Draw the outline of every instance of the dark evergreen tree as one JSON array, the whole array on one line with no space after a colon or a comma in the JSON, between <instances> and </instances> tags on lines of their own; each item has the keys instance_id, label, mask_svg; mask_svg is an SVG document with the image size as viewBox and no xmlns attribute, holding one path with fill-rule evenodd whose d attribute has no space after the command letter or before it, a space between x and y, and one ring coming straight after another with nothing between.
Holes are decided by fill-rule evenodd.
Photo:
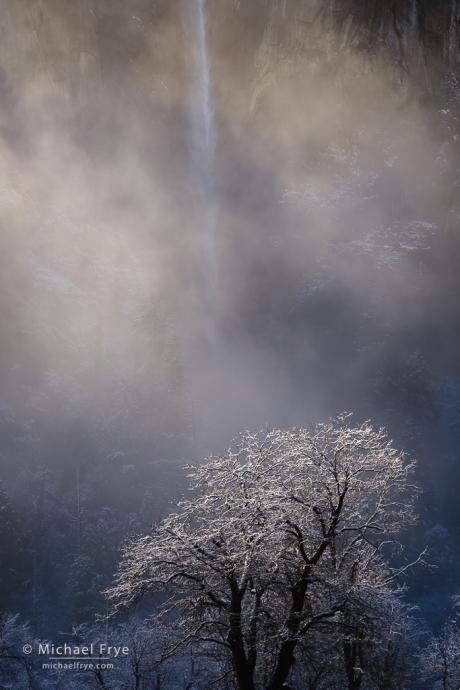
<instances>
[{"instance_id":1,"label":"dark evergreen tree","mask_svg":"<svg viewBox=\"0 0 460 690\"><path fill-rule=\"evenodd\" d=\"M115 519L113 513L108 507L101 511L95 523L85 525L78 551L69 570L66 591L69 622L77 625L86 622L94 622L96 614L104 614L105 604L102 593L107 587L110 582L112 573L117 561L116 547L120 538L120 526Z\"/></svg>"},{"instance_id":2,"label":"dark evergreen tree","mask_svg":"<svg viewBox=\"0 0 460 690\"><path fill-rule=\"evenodd\" d=\"M22 529L18 513L13 507L5 485L0 481L0 612L15 612L24 610L24 594L26 582L30 573L28 567L28 555L29 542Z\"/></svg>"}]
</instances>

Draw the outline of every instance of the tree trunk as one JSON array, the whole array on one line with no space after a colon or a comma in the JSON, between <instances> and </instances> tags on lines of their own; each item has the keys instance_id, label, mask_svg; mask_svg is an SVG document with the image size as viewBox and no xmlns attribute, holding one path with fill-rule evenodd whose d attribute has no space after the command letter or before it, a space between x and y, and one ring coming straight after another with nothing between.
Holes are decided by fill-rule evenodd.
<instances>
[{"instance_id":1,"label":"tree trunk","mask_svg":"<svg viewBox=\"0 0 460 690\"><path fill-rule=\"evenodd\" d=\"M227 638L227 640L231 648L232 658L232 664L237 683L238 690L255 690L253 675L249 666L244 644L244 638L241 626L241 596L238 590L237 583L231 583L232 595L231 607L229 619L230 619L230 629Z\"/></svg>"},{"instance_id":2,"label":"tree trunk","mask_svg":"<svg viewBox=\"0 0 460 690\"><path fill-rule=\"evenodd\" d=\"M279 654L277 666L271 682L267 687L267 690L282 690L283 686L292 667L295 662L294 650L298 640L288 640L282 644Z\"/></svg>"},{"instance_id":3,"label":"tree trunk","mask_svg":"<svg viewBox=\"0 0 460 690\"><path fill-rule=\"evenodd\" d=\"M353 641L345 640L343 642L343 648L346 674L348 681L348 686L349 690L360 690L363 675L362 666L362 648L361 643L354 640Z\"/></svg>"},{"instance_id":4,"label":"tree trunk","mask_svg":"<svg viewBox=\"0 0 460 690\"><path fill-rule=\"evenodd\" d=\"M281 690L295 661L294 650L297 644L297 636L302 619L302 614L308 585L307 579L311 573L311 566L305 566L301 578L292 591L292 601L290 613L287 623L288 637L281 645L278 656L278 662L272 678L266 690Z\"/></svg>"}]
</instances>

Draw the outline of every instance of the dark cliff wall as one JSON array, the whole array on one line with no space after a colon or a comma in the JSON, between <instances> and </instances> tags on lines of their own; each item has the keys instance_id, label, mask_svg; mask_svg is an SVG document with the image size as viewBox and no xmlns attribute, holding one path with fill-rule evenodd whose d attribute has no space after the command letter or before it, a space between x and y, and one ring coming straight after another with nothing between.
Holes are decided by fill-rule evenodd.
<instances>
[{"instance_id":1,"label":"dark cliff wall","mask_svg":"<svg viewBox=\"0 0 460 690\"><path fill-rule=\"evenodd\" d=\"M235 63L240 62L242 54L247 59L252 51L254 70L252 76L251 112L255 112L274 85L299 73L322 76L342 81L348 77L364 80L380 75L403 97L408 96L425 97L439 92L445 73L451 69L456 73L459 65L459 37L460 3L456 0L397 0L393 1L367 0L226 0L217 5L214 12L217 34L227 35L227 40L216 41L229 53L233 53ZM229 26L234 27L229 36Z\"/></svg>"},{"instance_id":2,"label":"dark cliff wall","mask_svg":"<svg viewBox=\"0 0 460 690\"><path fill-rule=\"evenodd\" d=\"M451 69L456 73L459 66L460 3L455 0L279 0L218 0L209 4L212 49L216 62L227 74L233 70L238 76L240 87L247 90L252 113L257 110L272 87L295 74L321 75L336 79L357 78L363 80L380 73L402 96L436 94L447 71ZM128 3L119 0L109 3L99 0L20 0L1 0L0 81L4 92L41 81L72 104L93 101L106 88L126 97L156 93L158 98L168 88L180 87L184 59L179 0L138 0Z\"/></svg>"}]
</instances>

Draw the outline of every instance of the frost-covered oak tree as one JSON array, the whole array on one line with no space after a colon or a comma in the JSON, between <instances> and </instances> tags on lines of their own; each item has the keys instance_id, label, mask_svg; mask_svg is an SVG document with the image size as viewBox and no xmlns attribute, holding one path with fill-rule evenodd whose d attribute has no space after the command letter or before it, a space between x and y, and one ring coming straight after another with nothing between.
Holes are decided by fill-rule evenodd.
<instances>
[{"instance_id":1,"label":"frost-covered oak tree","mask_svg":"<svg viewBox=\"0 0 460 690\"><path fill-rule=\"evenodd\" d=\"M422 666L424 678L435 683L433 685L434 690L457 690L460 686L460 621L458 615L454 618L448 618L445 624L444 629L439 637L433 637L427 647L423 650L422 657Z\"/></svg>"},{"instance_id":2,"label":"frost-covered oak tree","mask_svg":"<svg viewBox=\"0 0 460 690\"><path fill-rule=\"evenodd\" d=\"M146 593L157 593L161 600L158 615L171 631L171 643L166 656L182 653L191 646L195 654L214 659L227 659L223 676L232 677L239 690L281 690L289 680L298 653L313 636L328 634L341 641L342 669L348 688L361 687L363 650L379 623L372 618L385 608L385 600L395 595L391 584L401 571L391 569L386 559L392 546L398 546L398 533L414 520L413 503L415 489L410 480L415 465L393 447L383 430L374 431L368 423L352 427L347 414L342 414L326 423L284 431L246 432L222 455L209 457L202 465L190 468L194 498L181 500L176 511L157 524L149 536L132 538L126 545L114 586L107 593L117 611L129 608Z\"/></svg>"}]
</instances>

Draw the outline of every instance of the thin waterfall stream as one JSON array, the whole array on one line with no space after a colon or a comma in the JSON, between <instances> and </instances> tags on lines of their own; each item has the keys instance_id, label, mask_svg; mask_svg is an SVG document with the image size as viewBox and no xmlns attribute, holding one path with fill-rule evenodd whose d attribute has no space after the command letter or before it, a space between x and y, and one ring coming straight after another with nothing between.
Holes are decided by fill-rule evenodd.
<instances>
[{"instance_id":1,"label":"thin waterfall stream","mask_svg":"<svg viewBox=\"0 0 460 690\"><path fill-rule=\"evenodd\" d=\"M206 0L184 0L182 6L182 15L188 62L189 104L188 110L189 118L188 149L189 149L191 186L194 200L194 212L191 221L193 236L191 240L193 288L202 339L212 345L215 339L215 325L218 283L218 271L215 242L215 236L217 216L217 201L214 180L214 158L216 143L216 136L211 89L211 61L207 44L207 23Z\"/></svg>"}]
</instances>

